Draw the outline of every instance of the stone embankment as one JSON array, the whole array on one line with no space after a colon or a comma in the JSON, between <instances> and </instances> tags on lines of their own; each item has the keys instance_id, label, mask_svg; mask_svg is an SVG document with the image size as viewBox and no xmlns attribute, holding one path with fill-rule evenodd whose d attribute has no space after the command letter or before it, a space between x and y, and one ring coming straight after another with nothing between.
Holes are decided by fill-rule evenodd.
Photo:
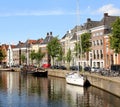
<instances>
[{"instance_id":1,"label":"stone embankment","mask_svg":"<svg viewBox=\"0 0 120 107\"><path fill-rule=\"evenodd\" d=\"M102 76L98 74L92 73L91 74L86 72L84 72L84 74L87 78L92 86L99 88L108 92L119 97L120 97L120 77L110 77ZM65 78L66 74L70 72L71 71L63 70L51 69L47 69L48 71L48 76L53 76L63 78ZM13 69L16 71L20 71L20 70L18 67L17 69Z\"/></svg>"},{"instance_id":2,"label":"stone embankment","mask_svg":"<svg viewBox=\"0 0 120 107\"><path fill-rule=\"evenodd\" d=\"M99 88L108 92L119 97L120 97L120 77L111 77L101 76L100 74L90 73L92 74L85 72L84 75L85 75L92 86ZM64 71L62 70L48 69L48 74L49 76L53 76L65 78L65 75L71 71L65 71L67 70Z\"/></svg>"}]
</instances>

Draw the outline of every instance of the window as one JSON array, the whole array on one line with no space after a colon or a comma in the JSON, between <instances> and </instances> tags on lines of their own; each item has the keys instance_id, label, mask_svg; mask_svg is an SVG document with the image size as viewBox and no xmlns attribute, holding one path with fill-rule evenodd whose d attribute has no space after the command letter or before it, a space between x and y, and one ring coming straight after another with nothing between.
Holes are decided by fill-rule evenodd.
<instances>
[{"instance_id":1,"label":"window","mask_svg":"<svg viewBox=\"0 0 120 107\"><path fill-rule=\"evenodd\" d=\"M100 32L100 36L103 35L103 32Z\"/></svg>"},{"instance_id":2,"label":"window","mask_svg":"<svg viewBox=\"0 0 120 107\"><path fill-rule=\"evenodd\" d=\"M94 41L94 47L96 45L96 41Z\"/></svg>"},{"instance_id":3,"label":"window","mask_svg":"<svg viewBox=\"0 0 120 107\"><path fill-rule=\"evenodd\" d=\"M100 39L100 44L103 45L103 41L101 40Z\"/></svg>"},{"instance_id":4,"label":"window","mask_svg":"<svg viewBox=\"0 0 120 107\"><path fill-rule=\"evenodd\" d=\"M93 41L93 46L95 46L95 41Z\"/></svg>"},{"instance_id":5,"label":"window","mask_svg":"<svg viewBox=\"0 0 120 107\"><path fill-rule=\"evenodd\" d=\"M96 34L93 34L93 38L95 35Z\"/></svg>"},{"instance_id":6,"label":"window","mask_svg":"<svg viewBox=\"0 0 120 107\"><path fill-rule=\"evenodd\" d=\"M99 40L97 40L97 45L99 45Z\"/></svg>"},{"instance_id":7,"label":"window","mask_svg":"<svg viewBox=\"0 0 120 107\"><path fill-rule=\"evenodd\" d=\"M96 33L96 36L99 36L99 33Z\"/></svg>"}]
</instances>

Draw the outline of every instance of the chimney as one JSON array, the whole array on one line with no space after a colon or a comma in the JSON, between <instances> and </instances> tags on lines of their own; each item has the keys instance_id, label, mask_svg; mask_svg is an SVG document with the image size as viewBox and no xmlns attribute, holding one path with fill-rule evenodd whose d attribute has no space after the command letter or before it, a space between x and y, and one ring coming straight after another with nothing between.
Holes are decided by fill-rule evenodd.
<instances>
[{"instance_id":1,"label":"chimney","mask_svg":"<svg viewBox=\"0 0 120 107\"><path fill-rule=\"evenodd\" d=\"M89 18L88 17L87 22L90 22L92 20Z\"/></svg>"},{"instance_id":2,"label":"chimney","mask_svg":"<svg viewBox=\"0 0 120 107\"><path fill-rule=\"evenodd\" d=\"M104 17L107 17L108 15L108 13L104 13Z\"/></svg>"},{"instance_id":3,"label":"chimney","mask_svg":"<svg viewBox=\"0 0 120 107\"><path fill-rule=\"evenodd\" d=\"M49 33L47 31L47 36L49 36Z\"/></svg>"},{"instance_id":4,"label":"chimney","mask_svg":"<svg viewBox=\"0 0 120 107\"><path fill-rule=\"evenodd\" d=\"M21 44L21 41L19 41L19 44Z\"/></svg>"},{"instance_id":5,"label":"chimney","mask_svg":"<svg viewBox=\"0 0 120 107\"><path fill-rule=\"evenodd\" d=\"M50 32L50 36L52 36L52 32Z\"/></svg>"}]
</instances>

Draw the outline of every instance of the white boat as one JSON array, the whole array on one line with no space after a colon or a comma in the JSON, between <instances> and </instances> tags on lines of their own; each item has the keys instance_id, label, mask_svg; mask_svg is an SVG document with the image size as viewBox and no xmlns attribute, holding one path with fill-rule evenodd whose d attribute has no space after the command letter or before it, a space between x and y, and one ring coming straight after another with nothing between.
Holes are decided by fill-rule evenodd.
<instances>
[{"instance_id":1,"label":"white boat","mask_svg":"<svg viewBox=\"0 0 120 107\"><path fill-rule=\"evenodd\" d=\"M79 72L72 72L66 75L66 82L69 84L81 86L84 86L84 77L81 75L77 73Z\"/></svg>"}]
</instances>

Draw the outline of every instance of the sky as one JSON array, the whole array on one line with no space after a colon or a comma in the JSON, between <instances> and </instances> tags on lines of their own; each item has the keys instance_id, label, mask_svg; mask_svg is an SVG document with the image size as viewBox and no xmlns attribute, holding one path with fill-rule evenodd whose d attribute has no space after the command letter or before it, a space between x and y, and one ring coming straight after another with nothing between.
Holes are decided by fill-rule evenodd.
<instances>
[{"instance_id":1,"label":"sky","mask_svg":"<svg viewBox=\"0 0 120 107\"><path fill-rule=\"evenodd\" d=\"M33 39L36 40L40 38L45 38L47 33L48 32L52 32L53 36L57 36L61 39L65 34L68 31L72 29L77 25L82 25L86 22L87 18L91 18L91 20L93 20L98 21L102 19L104 13L108 13L109 15L120 16L120 4L119 0L0 0L0 44L16 44L20 41L24 42L29 39Z\"/></svg>"}]
</instances>

